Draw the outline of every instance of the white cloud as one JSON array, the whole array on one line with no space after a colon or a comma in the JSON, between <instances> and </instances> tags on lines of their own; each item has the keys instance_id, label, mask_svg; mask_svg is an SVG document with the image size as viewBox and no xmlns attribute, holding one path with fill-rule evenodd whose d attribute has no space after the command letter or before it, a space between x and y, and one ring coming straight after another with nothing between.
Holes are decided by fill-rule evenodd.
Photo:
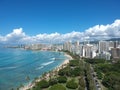
<instances>
[{"instance_id":1,"label":"white cloud","mask_svg":"<svg viewBox=\"0 0 120 90\"><path fill-rule=\"evenodd\" d=\"M109 38L120 37L120 20L115 20L114 23L105 25L97 25L90 28L85 31L85 35L90 37L90 39L94 38L95 39L106 39L104 38L108 39Z\"/></svg>"},{"instance_id":2,"label":"white cloud","mask_svg":"<svg viewBox=\"0 0 120 90\"><path fill-rule=\"evenodd\" d=\"M40 34L33 36L26 35L22 28L16 29L13 30L13 32L8 34L4 36L0 36L0 43L4 43L2 42L7 43L52 43L50 42L55 43L57 43L66 41L70 40L71 41L79 40L82 41L87 39L88 40L93 40L108 39L114 37L120 37L120 20L118 19L119 20L115 20L114 23L105 25L96 25L92 27L88 28L90 29L85 30L85 32L78 32L72 31L74 32L63 34L57 33L57 32L49 34L43 33L45 34Z\"/></svg>"},{"instance_id":3,"label":"white cloud","mask_svg":"<svg viewBox=\"0 0 120 90\"><path fill-rule=\"evenodd\" d=\"M14 29L12 33L10 33L5 36L1 36L0 38L0 42L12 43L16 43L20 42L20 40L24 38L25 37L26 37L25 33L21 30L23 29L21 28L17 29Z\"/></svg>"}]
</instances>

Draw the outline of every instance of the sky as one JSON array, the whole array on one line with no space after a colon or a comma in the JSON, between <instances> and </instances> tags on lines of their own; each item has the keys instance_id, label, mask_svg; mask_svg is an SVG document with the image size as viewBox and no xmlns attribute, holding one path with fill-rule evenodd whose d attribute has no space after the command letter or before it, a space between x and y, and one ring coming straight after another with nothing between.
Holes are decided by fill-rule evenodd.
<instances>
[{"instance_id":1,"label":"sky","mask_svg":"<svg viewBox=\"0 0 120 90\"><path fill-rule=\"evenodd\" d=\"M51 41L56 42L57 40L61 41L72 40L83 40L88 39L92 40L97 39L102 39L114 37L119 37L120 33L120 4L120 0L0 0L0 43L3 42L9 42L7 43L14 42L18 43L29 42L30 39L32 44L32 42L49 42ZM100 37L103 36L102 38Z\"/></svg>"}]
</instances>

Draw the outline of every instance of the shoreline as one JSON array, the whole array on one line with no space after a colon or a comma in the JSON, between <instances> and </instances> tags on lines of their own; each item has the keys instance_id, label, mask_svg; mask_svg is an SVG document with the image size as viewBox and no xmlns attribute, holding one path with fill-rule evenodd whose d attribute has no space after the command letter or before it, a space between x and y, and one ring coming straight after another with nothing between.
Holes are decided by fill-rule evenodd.
<instances>
[{"instance_id":1,"label":"shoreline","mask_svg":"<svg viewBox=\"0 0 120 90\"><path fill-rule=\"evenodd\" d=\"M53 72L57 71L57 72L61 69L65 67L66 67L66 66L69 62L69 61L73 59L69 54L65 53L64 52L64 56L67 57L60 65L56 67L52 70ZM35 83L40 81L43 76L40 76L39 78L35 80L35 82L28 82L28 84L23 87L22 87L18 90L25 90L33 88L35 85ZM50 75L49 70L45 76L46 80L47 78L48 80Z\"/></svg>"}]
</instances>

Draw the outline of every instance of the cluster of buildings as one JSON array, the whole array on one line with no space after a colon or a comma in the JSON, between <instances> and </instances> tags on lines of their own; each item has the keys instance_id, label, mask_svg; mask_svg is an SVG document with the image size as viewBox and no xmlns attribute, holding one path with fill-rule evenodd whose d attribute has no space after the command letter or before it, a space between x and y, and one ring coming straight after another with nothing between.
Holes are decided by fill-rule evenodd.
<instances>
[{"instance_id":1,"label":"cluster of buildings","mask_svg":"<svg viewBox=\"0 0 120 90\"><path fill-rule=\"evenodd\" d=\"M50 45L42 44L30 44L28 45L24 45L24 49L29 50L29 49L32 50L50 50L51 48L51 46Z\"/></svg>"},{"instance_id":2,"label":"cluster of buildings","mask_svg":"<svg viewBox=\"0 0 120 90\"><path fill-rule=\"evenodd\" d=\"M108 60L112 59L116 60L120 59L120 42L118 41L101 41L94 43L85 42L80 44L80 43L81 42L77 41L74 43L73 43L69 41L67 43L66 41L63 45L63 50L67 50L71 52L80 56L80 57L89 58L99 58Z\"/></svg>"},{"instance_id":3,"label":"cluster of buildings","mask_svg":"<svg viewBox=\"0 0 120 90\"><path fill-rule=\"evenodd\" d=\"M104 41L92 42L92 43L87 41L80 43L82 42L77 41L73 43L70 41L68 41L63 44L36 44L26 45L25 44L24 49L41 50L54 50L52 51L65 50L70 51L71 53L79 55L80 57L89 58L98 58L102 59L111 60L111 59L116 60L120 59L120 42L118 41Z\"/></svg>"}]
</instances>

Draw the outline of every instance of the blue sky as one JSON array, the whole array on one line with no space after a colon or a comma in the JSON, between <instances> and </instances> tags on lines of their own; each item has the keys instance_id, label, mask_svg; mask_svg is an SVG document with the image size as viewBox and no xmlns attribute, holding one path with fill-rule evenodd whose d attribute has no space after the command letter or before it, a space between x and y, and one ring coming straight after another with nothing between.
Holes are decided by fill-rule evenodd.
<instances>
[{"instance_id":1,"label":"blue sky","mask_svg":"<svg viewBox=\"0 0 120 90\"><path fill-rule=\"evenodd\" d=\"M13 29L22 27L24 31L24 32L30 35L35 35L41 33L52 33L56 32L61 33L68 33L74 31L83 31L95 25L100 24L105 24L112 23L115 19L119 19L120 17L120 1L118 0L0 0L0 34L3 35L12 32Z\"/></svg>"},{"instance_id":2,"label":"blue sky","mask_svg":"<svg viewBox=\"0 0 120 90\"><path fill-rule=\"evenodd\" d=\"M42 41L50 42L51 40L55 41L76 40L82 40L89 39L91 40L104 38L119 37L120 35L120 0L0 0L0 42L24 42L28 41L39 42L44 42Z\"/></svg>"}]
</instances>

